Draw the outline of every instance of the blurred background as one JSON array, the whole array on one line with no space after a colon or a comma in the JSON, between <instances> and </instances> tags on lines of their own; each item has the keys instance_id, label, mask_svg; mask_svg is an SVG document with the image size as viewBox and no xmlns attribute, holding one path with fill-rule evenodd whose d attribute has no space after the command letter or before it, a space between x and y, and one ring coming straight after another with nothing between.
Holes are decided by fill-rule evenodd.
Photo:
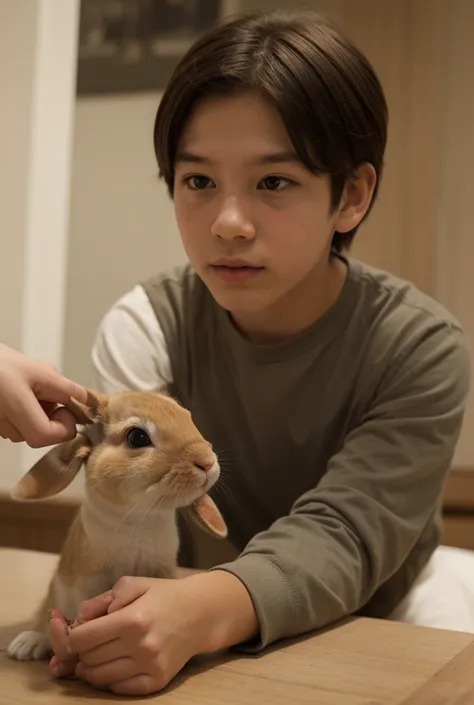
<instances>
[{"instance_id":1,"label":"blurred background","mask_svg":"<svg viewBox=\"0 0 474 705\"><path fill-rule=\"evenodd\" d=\"M184 260L170 202L157 176L152 143L153 119L165 83L179 56L202 30L230 14L243 10L303 7L327 13L358 43L379 73L390 107L390 130L385 172L379 202L356 238L353 255L409 279L445 304L462 322L474 351L473 203L474 125L474 4L473 0L226 0L4 0L0 0L0 78L3 97L0 112L1 167L0 340L25 352L51 361L80 383L91 383L90 350L96 327L109 305L138 281ZM8 489L37 452L4 443L0 445L0 489ZM474 471L474 402L472 396L454 465Z\"/></svg>"}]
</instances>

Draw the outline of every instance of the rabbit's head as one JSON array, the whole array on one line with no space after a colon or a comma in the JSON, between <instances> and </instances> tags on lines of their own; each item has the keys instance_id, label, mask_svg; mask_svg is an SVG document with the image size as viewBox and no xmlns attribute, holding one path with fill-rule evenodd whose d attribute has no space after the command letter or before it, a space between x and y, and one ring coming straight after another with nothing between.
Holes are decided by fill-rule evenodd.
<instances>
[{"instance_id":1,"label":"rabbit's head","mask_svg":"<svg viewBox=\"0 0 474 705\"><path fill-rule=\"evenodd\" d=\"M217 458L211 446L197 429L188 411L166 394L151 392L126 391L108 396L90 391L87 406L74 402L66 406L73 412L81 426L75 438L55 446L42 457L18 483L12 492L15 499L34 500L56 495L69 485L82 467L84 467L86 491L91 498L95 496L124 515L139 506L145 511L152 510L186 508L191 517L214 534L223 538L227 534L225 522L207 492L218 479L220 471Z\"/></svg>"}]
</instances>

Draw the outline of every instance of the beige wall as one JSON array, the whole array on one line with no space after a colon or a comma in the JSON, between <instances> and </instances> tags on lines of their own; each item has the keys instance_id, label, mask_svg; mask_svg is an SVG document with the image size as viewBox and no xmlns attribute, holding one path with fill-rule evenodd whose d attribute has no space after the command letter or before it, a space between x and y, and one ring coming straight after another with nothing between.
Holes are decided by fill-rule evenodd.
<instances>
[{"instance_id":1,"label":"beige wall","mask_svg":"<svg viewBox=\"0 0 474 705\"><path fill-rule=\"evenodd\" d=\"M468 32L474 20L474 4L469 0L399 0L393 3L370 0L314 0L304 5L329 13L356 40L375 65L386 91L391 115L386 168L380 200L358 238L353 254L408 278L443 301L461 320L474 343L474 314L469 303L474 301L474 287L467 254L474 255L470 224L470 170L474 155L474 104L470 80L474 72L474 48ZM65 372L87 383L90 379L89 352L95 328L104 312L116 297L147 275L184 259L171 207L162 184L157 181L151 140L152 124L159 95L79 100L77 105L73 181L65 349ZM474 465L473 401L455 462ZM245 8L293 7L293 2L256 2L245 0ZM462 276L457 275L456 268L461 266Z\"/></svg>"},{"instance_id":2,"label":"beige wall","mask_svg":"<svg viewBox=\"0 0 474 705\"><path fill-rule=\"evenodd\" d=\"M2 5L0 11L0 87L2 98L0 114L0 142L3 166L0 170L0 191L2 195L0 211L1 254L0 259L0 276L2 295L0 299L0 319L1 341L16 347L21 346L25 237L28 195L26 177L30 153L32 88L34 76L33 61L36 45L36 11L32 4L20 4L11 0Z\"/></svg>"},{"instance_id":3,"label":"beige wall","mask_svg":"<svg viewBox=\"0 0 474 705\"><path fill-rule=\"evenodd\" d=\"M470 0L453 0L448 21L445 28L449 50L446 57L448 77L445 89L445 119L442 139L439 146L440 162L438 166L442 182L440 203L433 203L438 215L437 240L438 251L437 276L437 295L458 317L464 326L472 352L474 380L474 228L473 205L474 175L474 43L472 39L472 28L474 24L474 3ZM471 393L463 432L458 448L456 459L459 464L474 466L474 389Z\"/></svg>"},{"instance_id":4,"label":"beige wall","mask_svg":"<svg viewBox=\"0 0 474 705\"><path fill-rule=\"evenodd\" d=\"M0 190L2 197L0 208L1 253L0 258L0 339L30 356L62 365L63 318L65 254L68 237L68 214L72 125L75 99L76 43L79 0L64 0L59 4L54 0L1 0L0 5L0 93L2 97L0 112ZM8 488L39 454L25 445L21 447L2 441L0 445L0 486Z\"/></svg>"},{"instance_id":5,"label":"beige wall","mask_svg":"<svg viewBox=\"0 0 474 705\"><path fill-rule=\"evenodd\" d=\"M141 96L82 99L77 102L72 181L71 213L66 326L65 337L65 372L83 383L90 383L89 353L95 330L103 314L116 298L143 278L183 260L183 255L170 201L163 185L158 179L152 144L153 120L160 95L146 94Z\"/></svg>"},{"instance_id":6,"label":"beige wall","mask_svg":"<svg viewBox=\"0 0 474 705\"><path fill-rule=\"evenodd\" d=\"M36 42L36 8L27 3L19 3L11 0L2 4L0 8L0 90L3 97L0 112L0 142L3 166L0 170L0 192L2 196L0 207L0 240L1 244L0 271L1 292L0 301L0 340L18 349L22 344L25 240L28 194L26 180L30 150L32 88L34 75L33 64ZM0 441L0 462L2 467L1 480L7 484L16 473L19 463L19 447ZM12 56L16 58L12 67Z\"/></svg>"}]
</instances>

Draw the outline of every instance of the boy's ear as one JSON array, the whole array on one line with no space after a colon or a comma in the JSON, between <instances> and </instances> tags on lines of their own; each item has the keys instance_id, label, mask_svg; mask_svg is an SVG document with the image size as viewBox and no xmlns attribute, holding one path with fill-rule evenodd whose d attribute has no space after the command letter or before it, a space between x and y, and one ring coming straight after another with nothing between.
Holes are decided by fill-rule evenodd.
<instances>
[{"instance_id":1,"label":"boy's ear","mask_svg":"<svg viewBox=\"0 0 474 705\"><path fill-rule=\"evenodd\" d=\"M186 512L191 519L199 526L218 538L226 538L228 531L224 520L219 510L214 502L207 494L194 502L186 508Z\"/></svg>"},{"instance_id":2,"label":"boy's ear","mask_svg":"<svg viewBox=\"0 0 474 705\"><path fill-rule=\"evenodd\" d=\"M75 438L55 446L36 462L30 470L25 474L10 493L13 498L19 500L34 500L49 497L57 494L67 487L75 477L90 454L92 447L90 440L79 432Z\"/></svg>"},{"instance_id":3,"label":"boy's ear","mask_svg":"<svg viewBox=\"0 0 474 705\"><path fill-rule=\"evenodd\" d=\"M353 176L346 181L334 225L336 231L342 233L347 233L360 224L368 211L372 202L374 190L376 185L377 175L373 165L369 163L365 163L360 165Z\"/></svg>"}]
</instances>

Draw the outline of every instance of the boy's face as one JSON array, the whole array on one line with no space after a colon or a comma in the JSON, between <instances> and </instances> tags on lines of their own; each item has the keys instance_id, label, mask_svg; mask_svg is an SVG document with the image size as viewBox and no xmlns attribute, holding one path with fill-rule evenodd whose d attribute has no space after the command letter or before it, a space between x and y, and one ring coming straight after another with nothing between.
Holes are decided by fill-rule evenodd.
<instances>
[{"instance_id":1,"label":"boy's face","mask_svg":"<svg viewBox=\"0 0 474 705\"><path fill-rule=\"evenodd\" d=\"M298 159L280 116L274 108L256 93L249 92L230 97L209 98L198 104L188 123L178 146L175 168L174 197L176 216L184 247L191 263L219 304L231 312L244 328L247 321L283 315L283 311L314 305L314 298L325 296L320 284L326 281L331 267L329 253L333 232L342 228L339 210L331 214L329 177L312 175ZM357 223L347 222L347 231ZM291 301L289 309L284 301Z\"/></svg>"}]
</instances>

